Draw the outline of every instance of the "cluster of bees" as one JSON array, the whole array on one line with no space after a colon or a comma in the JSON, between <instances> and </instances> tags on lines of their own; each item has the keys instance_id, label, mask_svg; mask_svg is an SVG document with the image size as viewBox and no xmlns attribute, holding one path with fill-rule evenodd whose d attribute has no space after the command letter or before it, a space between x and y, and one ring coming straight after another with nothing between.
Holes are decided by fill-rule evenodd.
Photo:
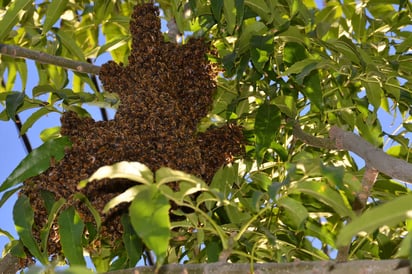
<instances>
[{"instance_id":1,"label":"cluster of bees","mask_svg":"<svg viewBox=\"0 0 412 274\"><path fill-rule=\"evenodd\" d=\"M120 161L137 161L147 165L152 171L165 166L195 175L210 183L214 174L221 165L232 161L231 155L239 156L243 154L243 137L241 128L233 125L210 129L203 133L197 132L197 126L202 117L206 116L211 107L216 86L216 70L206 57L209 52L209 45L201 39L193 39L183 45L165 42L160 29L159 10L152 4L144 4L135 6L130 25L132 37L132 48L128 66L110 61L102 66L99 76L106 91L118 93L121 101L119 108L113 120L96 122L90 118L80 118L73 112L67 112L62 115L61 135L69 136L73 145L67 150L64 158L42 174L25 181L22 192L29 197L35 213L35 235L39 236L39 231L48 219L42 192L47 191L53 194L56 200L62 197L68 200L68 204L76 207L85 222L93 222L92 214L85 205L73 199L73 195L78 192L77 185L79 181L89 177L101 166L113 164ZM81 191L96 209L101 212L106 202L136 183L123 179L106 179L89 183L87 187ZM103 216L102 235L105 240L110 243L120 239L123 230L120 223L120 215L127 211L127 205L121 205ZM57 224L49 237L48 250L49 254L59 254L61 249L59 241Z\"/></svg>"}]
</instances>

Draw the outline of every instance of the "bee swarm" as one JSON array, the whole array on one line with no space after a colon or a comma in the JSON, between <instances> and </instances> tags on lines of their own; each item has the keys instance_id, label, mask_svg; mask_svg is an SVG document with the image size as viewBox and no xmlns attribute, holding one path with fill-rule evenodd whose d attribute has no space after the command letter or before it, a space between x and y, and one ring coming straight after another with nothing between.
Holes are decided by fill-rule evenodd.
<instances>
[{"instance_id":1,"label":"bee swarm","mask_svg":"<svg viewBox=\"0 0 412 274\"><path fill-rule=\"evenodd\" d=\"M204 134L196 131L201 118L206 116L211 107L216 86L215 80L217 72L206 58L210 46L201 39L191 39L187 44L181 45L165 42L160 31L159 11L152 3L135 6L130 25L132 37L132 49L127 66L110 61L103 65L99 76L106 91L118 93L121 101L119 108L113 120L96 122L90 118L80 118L73 112L65 112L61 118L62 124L61 133L70 137L73 147L67 150L64 158L42 174L27 180L21 192L29 197L35 214L35 235L39 239L39 232L47 220L47 214L41 192L45 190L54 194L56 200L63 197L72 205L76 207L85 222L93 222L92 213L82 204L74 200L72 195L80 191L76 188L80 180L88 178L101 166L113 164L120 161L137 161L146 165L153 171L164 166L194 174L209 183L219 167L231 160L228 155L243 155L242 131L239 127L232 125L207 130ZM102 209L109 200L136 183L123 179L107 179L89 183L87 187L81 191L101 214L103 221L101 235L109 244L121 239L122 228L120 222L120 215L127 211L127 204L122 204L107 214L102 215ZM59 254L61 249L56 224L49 237L48 250L49 254Z\"/></svg>"}]
</instances>

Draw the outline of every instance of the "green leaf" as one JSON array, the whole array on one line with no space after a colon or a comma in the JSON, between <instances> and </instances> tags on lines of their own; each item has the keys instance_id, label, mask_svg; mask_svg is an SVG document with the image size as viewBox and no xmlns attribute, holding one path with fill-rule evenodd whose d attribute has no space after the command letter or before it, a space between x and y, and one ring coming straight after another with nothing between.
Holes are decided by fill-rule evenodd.
<instances>
[{"instance_id":1,"label":"green leaf","mask_svg":"<svg viewBox=\"0 0 412 274\"><path fill-rule=\"evenodd\" d=\"M356 47L351 40L350 40L344 36L342 36L339 40L329 41L330 45L331 43L331 48L335 48L338 52L340 54L351 61L352 62L356 64L361 64L362 60L361 60L359 52L358 52Z\"/></svg>"},{"instance_id":2,"label":"green leaf","mask_svg":"<svg viewBox=\"0 0 412 274\"><path fill-rule=\"evenodd\" d=\"M40 195L44 203L44 206L48 214L51 212L52 208L56 201L56 196L53 192L43 189L41 190L40 191Z\"/></svg>"},{"instance_id":3,"label":"green leaf","mask_svg":"<svg viewBox=\"0 0 412 274\"><path fill-rule=\"evenodd\" d=\"M61 213L58 219L59 229L60 241L64 255L68 260L70 265L77 265L84 266L86 265L85 260L83 254L82 242L84 227L84 223L81 219L79 215L72 206L61 212Z\"/></svg>"},{"instance_id":4,"label":"green leaf","mask_svg":"<svg viewBox=\"0 0 412 274\"><path fill-rule=\"evenodd\" d=\"M70 147L71 143L69 137L59 137L61 138L53 139L49 140L34 150L23 159L20 163L0 186L0 192L4 191L25 180L29 178L37 175L48 169L50 166L50 162L53 158L56 162L60 160L65 156L65 148Z\"/></svg>"},{"instance_id":5,"label":"green leaf","mask_svg":"<svg viewBox=\"0 0 412 274\"><path fill-rule=\"evenodd\" d=\"M111 165L100 167L97 171L92 174L92 176L87 179L83 180L79 183L78 188L83 188L90 182L94 180L99 180L107 178L111 179L116 178L122 178L127 179L145 184L153 184L153 174L147 166L138 162L131 162L123 161L118 163Z\"/></svg>"},{"instance_id":6,"label":"green leaf","mask_svg":"<svg viewBox=\"0 0 412 274\"><path fill-rule=\"evenodd\" d=\"M29 250L31 254L43 264L47 264L48 262L47 256L43 255L40 250L39 246L37 242L34 238L32 232L34 221L34 213L32 208L28 197L22 194L17 200L14 206L13 211L13 218L16 230L19 236L25 247Z\"/></svg>"},{"instance_id":7,"label":"green leaf","mask_svg":"<svg viewBox=\"0 0 412 274\"><path fill-rule=\"evenodd\" d=\"M64 11L66 10L67 6L68 0L52 0L52 1L48 6L46 10L46 15L45 20L43 26L42 34L44 35L48 32L61 16Z\"/></svg>"},{"instance_id":8,"label":"green leaf","mask_svg":"<svg viewBox=\"0 0 412 274\"><path fill-rule=\"evenodd\" d=\"M15 59L14 62L19 73L21 80L21 86L23 91L25 91L27 82L27 77L28 73L26 61L23 59Z\"/></svg>"},{"instance_id":9,"label":"green leaf","mask_svg":"<svg viewBox=\"0 0 412 274\"><path fill-rule=\"evenodd\" d=\"M316 68L316 66L319 62L320 61L316 60L308 58L309 59L305 59L296 62L285 71L282 74L282 76L287 76L291 74L298 74L302 73L304 69L309 67L313 69L312 70Z\"/></svg>"},{"instance_id":10,"label":"green leaf","mask_svg":"<svg viewBox=\"0 0 412 274\"><path fill-rule=\"evenodd\" d=\"M8 252L14 256L20 258L27 258L26 250L23 244L20 240L12 240L12 241L8 243L4 250L6 251L11 250Z\"/></svg>"},{"instance_id":11,"label":"green leaf","mask_svg":"<svg viewBox=\"0 0 412 274\"><path fill-rule=\"evenodd\" d=\"M251 172L250 179L252 180L253 184L258 185L261 190L268 191L268 187L272 184L272 181L269 175L264 172L257 171L252 173Z\"/></svg>"},{"instance_id":12,"label":"green leaf","mask_svg":"<svg viewBox=\"0 0 412 274\"><path fill-rule=\"evenodd\" d=\"M270 10L268 6L265 1L266 0L245 0L244 2L245 6L249 7L252 10L259 16L263 19L262 20L269 23L270 21Z\"/></svg>"},{"instance_id":13,"label":"green leaf","mask_svg":"<svg viewBox=\"0 0 412 274\"><path fill-rule=\"evenodd\" d=\"M304 83L304 87L303 92L305 96L307 96L311 103L319 109L323 109L323 100L321 82L318 71L314 71L305 79Z\"/></svg>"},{"instance_id":14,"label":"green leaf","mask_svg":"<svg viewBox=\"0 0 412 274\"><path fill-rule=\"evenodd\" d=\"M295 42L289 42L285 44L283 52L283 61L289 66L294 64L299 61L305 60L307 56L305 47L299 43ZM296 73L300 72L300 70L296 70L298 71L294 73ZM305 62L308 62L312 59L306 59L309 60Z\"/></svg>"},{"instance_id":15,"label":"green leaf","mask_svg":"<svg viewBox=\"0 0 412 274\"><path fill-rule=\"evenodd\" d=\"M14 241L14 238L12 234L7 231L0 228L0 236L4 236L8 238L8 240L12 241L13 239Z\"/></svg>"},{"instance_id":16,"label":"green leaf","mask_svg":"<svg viewBox=\"0 0 412 274\"><path fill-rule=\"evenodd\" d=\"M61 198L53 204L49 212L48 213L48 219L46 225L41 229L40 234L41 242L42 246L42 250L47 250L48 241L49 233L50 235L50 230L56 218L58 213L62 207L66 202L65 198Z\"/></svg>"},{"instance_id":17,"label":"green leaf","mask_svg":"<svg viewBox=\"0 0 412 274\"><path fill-rule=\"evenodd\" d=\"M44 142L45 142L51 139L55 139L61 136L60 133L60 131L61 127L59 126L55 126L57 127L53 127L42 130L40 134L40 139Z\"/></svg>"},{"instance_id":18,"label":"green leaf","mask_svg":"<svg viewBox=\"0 0 412 274\"><path fill-rule=\"evenodd\" d=\"M257 111L255 121L256 150L256 154L259 165L260 164L266 151L270 146L272 142L275 138L279 130L281 121L281 114L279 108L274 105L267 103L262 104Z\"/></svg>"},{"instance_id":19,"label":"green leaf","mask_svg":"<svg viewBox=\"0 0 412 274\"><path fill-rule=\"evenodd\" d=\"M105 206L102 213L106 213L111 209L115 207L121 203L128 203L132 201L136 196L142 188L145 185L136 185L129 188L125 191L118 195L112 198Z\"/></svg>"},{"instance_id":20,"label":"green leaf","mask_svg":"<svg viewBox=\"0 0 412 274\"><path fill-rule=\"evenodd\" d=\"M241 34L240 35L236 44L236 45L238 49L238 54L241 55L251 48L251 40L254 35L262 35L267 29L267 28L264 23L257 21L252 21L245 24L243 25Z\"/></svg>"},{"instance_id":21,"label":"green leaf","mask_svg":"<svg viewBox=\"0 0 412 274\"><path fill-rule=\"evenodd\" d=\"M217 22L219 22L221 18L222 9L223 7L224 1L218 0L211 0L211 8L213 16Z\"/></svg>"},{"instance_id":22,"label":"green leaf","mask_svg":"<svg viewBox=\"0 0 412 274\"><path fill-rule=\"evenodd\" d=\"M236 26L236 6L235 4L236 0L225 0L223 5L223 10L226 22L226 30L228 33L229 34L233 34L234 31Z\"/></svg>"},{"instance_id":23,"label":"green leaf","mask_svg":"<svg viewBox=\"0 0 412 274\"><path fill-rule=\"evenodd\" d=\"M390 95L391 95L398 101L400 100L401 88L398 79L394 78L389 78L384 84L385 91Z\"/></svg>"},{"instance_id":24,"label":"green leaf","mask_svg":"<svg viewBox=\"0 0 412 274\"><path fill-rule=\"evenodd\" d=\"M273 100L274 104L279 108L281 112L288 116L288 117L293 118L295 117L297 113L296 104L296 99L292 96L278 95L280 96L276 96Z\"/></svg>"},{"instance_id":25,"label":"green leaf","mask_svg":"<svg viewBox=\"0 0 412 274\"><path fill-rule=\"evenodd\" d=\"M17 0L12 2L10 6L2 17L2 19L0 22L0 42L3 42L7 36L8 36L15 25L19 22L21 14L25 8L29 5L33 3L33 1L31 0Z\"/></svg>"},{"instance_id":26,"label":"green leaf","mask_svg":"<svg viewBox=\"0 0 412 274\"><path fill-rule=\"evenodd\" d=\"M140 259L143 254L143 250L144 246L142 241L134 231L130 221L130 217L124 214L121 218L121 222L124 229L124 231L122 237L123 242L127 253L128 259L128 267L130 268L135 267L137 263Z\"/></svg>"},{"instance_id":27,"label":"green leaf","mask_svg":"<svg viewBox=\"0 0 412 274\"><path fill-rule=\"evenodd\" d=\"M375 120L374 124L368 121L365 121L359 116L357 116L356 125L361 136L362 137L373 145L377 147L381 147L383 144L383 133L382 128L378 120ZM372 116L371 114L368 118Z\"/></svg>"},{"instance_id":28,"label":"green leaf","mask_svg":"<svg viewBox=\"0 0 412 274\"><path fill-rule=\"evenodd\" d=\"M101 218L99 213L89 200L84 194L80 193L76 193L72 196L76 199L77 199L83 203L88 209L94 218L96 225L97 232L98 231L100 231L101 223L102 223Z\"/></svg>"},{"instance_id":29,"label":"green leaf","mask_svg":"<svg viewBox=\"0 0 412 274\"><path fill-rule=\"evenodd\" d=\"M146 246L154 252L157 258L157 264L160 265L164 260L166 256L169 244L170 236L170 228L171 226L169 216L170 205L168 199L159 192L155 185L146 185L136 196L129 208L129 213L132 226L141 239L142 239Z\"/></svg>"},{"instance_id":30,"label":"green leaf","mask_svg":"<svg viewBox=\"0 0 412 274\"><path fill-rule=\"evenodd\" d=\"M271 55L272 55L274 48L273 41L273 37L272 35L269 35L265 36L253 36L251 39L251 51L250 51L252 63L258 71L262 73L266 63L269 61Z\"/></svg>"},{"instance_id":31,"label":"green leaf","mask_svg":"<svg viewBox=\"0 0 412 274\"><path fill-rule=\"evenodd\" d=\"M40 108L40 109L33 113L23 124L21 128L20 135L22 135L26 133L29 128L31 128L34 123L43 116L50 113L51 112L53 112L54 111L48 108Z\"/></svg>"},{"instance_id":32,"label":"green leaf","mask_svg":"<svg viewBox=\"0 0 412 274\"><path fill-rule=\"evenodd\" d=\"M399 197L382 205L378 206L367 211L359 217L354 218L352 222L351 222L341 230L336 241L337 246L343 246L349 244L354 236L358 233L361 232L371 233L382 226L394 226L407 219L412 217L412 194L408 194Z\"/></svg>"},{"instance_id":33,"label":"green leaf","mask_svg":"<svg viewBox=\"0 0 412 274\"><path fill-rule=\"evenodd\" d=\"M83 52L83 51L77 44L74 38L73 37L73 33L70 31L65 31L61 29L56 29L56 34L58 38L63 45L63 46L67 48L70 53L74 58L75 59L82 61L86 60L85 59Z\"/></svg>"},{"instance_id":34,"label":"green leaf","mask_svg":"<svg viewBox=\"0 0 412 274\"><path fill-rule=\"evenodd\" d=\"M294 199L290 198L291 197L284 196L278 200L278 205L283 208L286 212L287 220L283 220L283 222L286 222L294 226L294 228L300 230L304 228L304 225L309 215L308 212L304 206L299 202Z\"/></svg>"},{"instance_id":35,"label":"green leaf","mask_svg":"<svg viewBox=\"0 0 412 274\"><path fill-rule=\"evenodd\" d=\"M383 91L379 83L377 82L369 82L363 81L363 84L366 90L366 95L370 104L374 107L375 111L379 108L381 104L381 100L384 95Z\"/></svg>"},{"instance_id":36,"label":"green leaf","mask_svg":"<svg viewBox=\"0 0 412 274\"><path fill-rule=\"evenodd\" d=\"M25 96L25 94L20 92L16 92L11 94L6 97L6 110L9 117L14 121L16 121L15 118L18 108L23 104Z\"/></svg>"},{"instance_id":37,"label":"green leaf","mask_svg":"<svg viewBox=\"0 0 412 274\"><path fill-rule=\"evenodd\" d=\"M37 85L39 86L35 86L32 90L32 96L35 97L36 97L43 94L51 92L53 93L57 91L58 90L50 85Z\"/></svg>"},{"instance_id":38,"label":"green leaf","mask_svg":"<svg viewBox=\"0 0 412 274\"><path fill-rule=\"evenodd\" d=\"M222 250L222 246L221 245L217 239L213 240L212 238L212 240L205 243L205 249L207 256L207 262L209 263L218 262L219 260L219 254L220 254Z\"/></svg>"},{"instance_id":39,"label":"green leaf","mask_svg":"<svg viewBox=\"0 0 412 274\"><path fill-rule=\"evenodd\" d=\"M290 193L303 193L312 197L320 201L331 208L342 217L349 217L353 218L354 214L350 207L345 202L338 192L330 187L326 184L321 182L305 181L306 182L299 183L294 186L290 188Z\"/></svg>"},{"instance_id":40,"label":"green leaf","mask_svg":"<svg viewBox=\"0 0 412 274\"><path fill-rule=\"evenodd\" d=\"M12 194L14 194L22 188L22 186L19 186L15 188L5 192L2 196L0 200L0 209L8 199L14 195Z\"/></svg>"}]
</instances>

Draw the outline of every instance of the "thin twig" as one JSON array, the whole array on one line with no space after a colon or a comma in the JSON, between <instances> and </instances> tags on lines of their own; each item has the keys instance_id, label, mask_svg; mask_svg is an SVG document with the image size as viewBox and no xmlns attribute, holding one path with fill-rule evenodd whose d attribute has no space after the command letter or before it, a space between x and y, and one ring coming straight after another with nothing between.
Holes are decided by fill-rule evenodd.
<instances>
[{"instance_id":1,"label":"thin twig","mask_svg":"<svg viewBox=\"0 0 412 274\"><path fill-rule=\"evenodd\" d=\"M69 69L83 73L90 73L95 75L99 74L100 68L101 67L90 64L86 62L76 61L57 56L50 55L45 53L31 50L14 45L0 44L0 54L6 55L17 58L26 58L37 61L41 63L54 65Z\"/></svg>"},{"instance_id":2,"label":"thin twig","mask_svg":"<svg viewBox=\"0 0 412 274\"><path fill-rule=\"evenodd\" d=\"M28 137L26 133L25 133L21 135L22 140L27 153L31 153L32 149L32 147ZM16 114L15 117L15 124L17 128L19 134L20 134L22 127L21 119L20 118L18 114Z\"/></svg>"}]
</instances>

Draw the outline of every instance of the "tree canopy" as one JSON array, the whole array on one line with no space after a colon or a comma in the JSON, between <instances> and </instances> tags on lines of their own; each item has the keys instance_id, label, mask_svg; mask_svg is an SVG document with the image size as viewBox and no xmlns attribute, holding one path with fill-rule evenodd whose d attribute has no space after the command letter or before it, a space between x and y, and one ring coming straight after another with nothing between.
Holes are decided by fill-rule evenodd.
<instances>
[{"instance_id":1,"label":"tree canopy","mask_svg":"<svg viewBox=\"0 0 412 274\"><path fill-rule=\"evenodd\" d=\"M43 129L41 146L31 151L0 186L0 207L15 193L20 193L13 212L19 240L2 230L10 239L4 250L28 264L32 257L49 269L62 262L84 274L86 250L98 272L134 267L140 260L147 264L220 262L247 263L329 260L412 258L410 229L412 167L409 155L412 94L412 3L404 0L335 1L291 0L204 0L138 1L16 0L0 2L0 84L1 120L18 124L23 137L38 120L53 111L61 114L62 126ZM100 106L104 121L95 122L87 111L88 104ZM31 90L26 89L32 73L37 73L39 80ZM117 109L115 119L107 120L106 108ZM397 129L392 130L382 116L391 118ZM21 120L20 113L30 113L29 118ZM24 58L36 60L34 68ZM111 61L100 63L109 53Z\"/></svg>"}]
</instances>

